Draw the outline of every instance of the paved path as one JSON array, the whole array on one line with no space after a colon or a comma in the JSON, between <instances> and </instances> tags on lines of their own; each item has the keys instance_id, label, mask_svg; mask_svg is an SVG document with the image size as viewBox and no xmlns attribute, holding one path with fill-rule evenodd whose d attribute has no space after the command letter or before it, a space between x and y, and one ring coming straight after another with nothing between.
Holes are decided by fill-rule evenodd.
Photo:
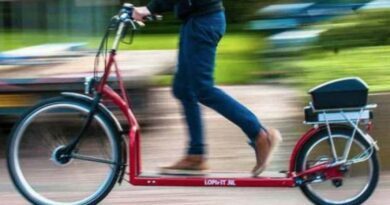
<instances>
[{"instance_id":1,"label":"paved path","mask_svg":"<svg viewBox=\"0 0 390 205\"><path fill-rule=\"evenodd\" d=\"M298 189L286 188L204 188L182 187L135 187L125 183L121 186L117 186L101 204L111 204L120 205L124 204L155 205L236 205L274 204L293 205L310 204L303 196ZM302 94L286 87L272 86L235 86L223 88L255 112L265 125L281 128L284 138L284 142L276 154L274 160L268 171L277 171L287 169L289 155L296 141L307 127L301 124L303 118L301 109L304 104ZM156 170L158 165L171 163L182 155L186 139L186 133L178 105L171 96L168 88L157 88L152 90L154 99L150 105L155 116L151 119L153 123L147 130L143 130L142 151L144 170ZM209 161L212 170L219 171L227 170L232 171L248 172L255 163L253 151L246 144L246 140L242 131L213 111L207 108L202 108L205 118L209 156ZM0 204L27 204L22 197L15 191L8 178L1 152L0 157ZM390 145L388 127L382 125L388 124L390 113L389 109L384 109L376 114L378 127L374 131L374 135L377 136L382 149L382 159L389 154L388 149ZM382 163L383 170L379 186L367 204L385 204L390 202L387 196L390 190L390 173L388 163ZM370 97L376 102L380 101L384 105L389 105L390 98L379 96ZM0 146L0 150L5 148Z\"/></svg>"}]
</instances>

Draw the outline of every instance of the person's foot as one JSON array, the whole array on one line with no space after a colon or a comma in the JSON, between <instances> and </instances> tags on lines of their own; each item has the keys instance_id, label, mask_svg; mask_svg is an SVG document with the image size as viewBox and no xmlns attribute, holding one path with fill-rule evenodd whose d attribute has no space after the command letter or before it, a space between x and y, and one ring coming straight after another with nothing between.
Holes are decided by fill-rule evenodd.
<instances>
[{"instance_id":1,"label":"person's foot","mask_svg":"<svg viewBox=\"0 0 390 205\"><path fill-rule=\"evenodd\" d=\"M206 161L203 155L188 155L183 158L171 166L161 167L160 170L161 175L162 174L177 175L204 175L206 170L208 169L208 167L206 163Z\"/></svg>"},{"instance_id":2,"label":"person's foot","mask_svg":"<svg viewBox=\"0 0 390 205\"><path fill-rule=\"evenodd\" d=\"M252 173L253 176L256 177L262 173L270 163L273 153L275 149L282 140L282 137L279 131L275 129L271 128L267 129L267 131L263 130L261 130L261 131L257 137L255 142L256 162L257 160L256 166L253 168Z\"/></svg>"}]
</instances>

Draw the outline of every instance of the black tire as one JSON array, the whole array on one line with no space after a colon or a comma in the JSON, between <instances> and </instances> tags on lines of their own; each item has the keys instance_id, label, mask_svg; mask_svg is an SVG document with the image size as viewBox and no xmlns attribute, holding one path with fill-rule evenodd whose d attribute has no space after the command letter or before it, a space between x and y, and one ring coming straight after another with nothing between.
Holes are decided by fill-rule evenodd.
<instances>
[{"instance_id":1,"label":"black tire","mask_svg":"<svg viewBox=\"0 0 390 205\"><path fill-rule=\"evenodd\" d=\"M32 123L35 118L39 118L39 112L45 113L45 109L64 106L75 107L74 111L78 110L83 113L90 108L91 104L84 101L62 97L57 98L49 99L42 102L28 110L14 126L8 139L7 154L7 162L8 168L12 181L17 189L27 200L33 204L96 204L105 198L112 189L117 181L121 167L121 143L119 133L114 123L110 117L105 115L102 111L98 110L94 116L94 120L101 128L104 132L103 136L110 140L108 145L110 149L109 154L112 154L111 162L116 162L115 164L105 165L107 164L97 166L107 166L108 173L107 176L93 195L74 202L60 202L55 199L49 198L35 190L36 184L31 185L31 181L27 181L26 176L25 178L26 173L21 171L21 161L25 161L22 151L18 151L20 145L25 133L28 133L30 124L32 128L36 125ZM83 184L80 182L68 187L78 193L78 189ZM48 133L43 134L25 134L28 135L32 135L36 138L45 138L45 135L55 135L54 134ZM76 164L89 163L93 163L97 164L97 162L85 161L77 161ZM82 173L92 174L90 172L95 170L86 170ZM94 128L92 128L91 135L96 135ZM55 188L60 187L60 184L54 184ZM47 176L52 178L55 173ZM45 159L46 158L37 158L38 160ZM99 148L89 148L95 150ZM56 167L56 169L61 169L61 167ZM57 123L61 125L62 121ZM50 164L46 160L45 163ZM84 164L82 168L86 167ZM74 163L73 161L68 164ZM62 119L60 116L58 119ZM73 173L69 173L71 176ZM73 166L73 164L68 166Z\"/></svg>"},{"instance_id":2,"label":"black tire","mask_svg":"<svg viewBox=\"0 0 390 205\"><path fill-rule=\"evenodd\" d=\"M371 196L375 189L377 185L379 178L380 169L376 151L374 148L374 151L370 158L367 160L372 166L372 173L369 179L368 183L362 190L357 197L353 198L350 201L346 200L339 203L330 202L318 196L309 188L310 184L305 184L299 187L303 193L309 200L315 204L324 205L357 205L361 204L367 200ZM300 151L297 156L296 172L298 173L302 171L304 166L305 156L311 147L320 141L325 139L328 137L328 133L326 129L322 129L311 138L303 147ZM333 136L352 136L353 129L349 127L345 126L334 126L331 128ZM359 143L366 148L370 147L365 139L357 132L356 133L353 143Z\"/></svg>"}]
</instances>

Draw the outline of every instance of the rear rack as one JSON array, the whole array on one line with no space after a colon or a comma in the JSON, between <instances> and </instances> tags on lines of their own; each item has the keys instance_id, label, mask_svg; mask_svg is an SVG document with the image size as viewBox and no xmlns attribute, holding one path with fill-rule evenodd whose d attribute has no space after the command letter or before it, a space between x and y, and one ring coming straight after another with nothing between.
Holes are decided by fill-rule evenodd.
<instances>
[{"instance_id":1,"label":"rear rack","mask_svg":"<svg viewBox=\"0 0 390 205\"><path fill-rule=\"evenodd\" d=\"M340 108L332 109L316 109L311 102L309 106L305 107L305 119L304 124L308 124L313 125L317 127L321 125L327 128L328 138L332 153L333 157L337 162L341 161L342 162L355 163L367 160L373 153L374 149L378 150L379 148L376 143L368 133L362 130L360 126L361 124L365 125L370 124L370 122L373 117L372 110L378 106L376 104L372 104L366 105L362 107ZM332 132L331 124L346 124L352 128L353 130L347 144L341 159L338 158L335 147ZM358 133L370 144L370 148L364 151L364 155L355 159L347 161L348 156L356 133Z\"/></svg>"},{"instance_id":2,"label":"rear rack","mask_svg":"<svg viewBox=\"0 0 390 205\"><path fill-rule=\"evenodd\" d=\"M358 123L363 122L367 122L373 118L372 110L377 108L377 104L370 104L363 107L340 108L322 109L316 109L311 102L309 105L305 107L305 119L304 124L309 124L313 125L322 124L347 123L351 123L351 121L357 121Z\"/></svg>"},{"instance_id":3,"label":"rear rack","mask_svg":"<svg viewBox=\"0 0 390 205\"><path fill-rule=\"evenodd\" d=\"M363 107L355 107L343 108L339 108L323 109L315 109L315 108L311 102L309 104L312 109L317 112L330 111L338 111L342 110L345 111L349 111L354 110L354 111L363 109L366 110L371 110L377 108L377 104L369 104Z\"/></svg>"}]
</instances>

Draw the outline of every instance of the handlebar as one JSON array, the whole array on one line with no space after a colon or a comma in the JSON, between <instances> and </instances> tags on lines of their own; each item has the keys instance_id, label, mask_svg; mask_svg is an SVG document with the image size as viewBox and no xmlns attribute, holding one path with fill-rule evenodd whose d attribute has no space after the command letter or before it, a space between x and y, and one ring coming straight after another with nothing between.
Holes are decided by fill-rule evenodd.
<instances>
[{"instance_id":1,"label":"handlebar","mask_svg":"<svg viewBox=\"0 0 390 205\"><path fill-rule=\"evenodd\" d=\"M137 21L132 18L134 9L134 7L132 4L128 3L124 3L121 9L117 15L112 18L118 21L116 22L122 22L124 23L132 26L132 29L136 30L138 27L143 27L145 26L144 22L140 21ZM145 21L155 21L162 20L162 16L158 15L149 15L144 18Z\"/></svg>"},{"instance_id":2,"label":"handlebar","mask_svg":"<svg viewBox=\"0 0 390 205\"><path fill-rule=\"evenodd\" d=\"M130 40L128 44L131 44L134 34L134 30L136 30L140 27L145 27L144 21L148 21L157 21L162 20L162 16L156 15L152 15L144 17L146 18L142 21L137 21L133 19L133 15L134 7L131 3L124 3L118 14L112 17L101 42L95 58L94 75L93 79L98 80L97 73L98 68L99 70L99 61L102 56L106 63L107 58L108 48L107 49L108 40L112 31L115 31L116 33L110 53L115 54L118 48L119 44L126 35L128 29L132 30L131 31ZM105 62L105 69L107 66Z\"/></svg>"},{"instance_id":3,"label":"handlebar","mask_svg":"<svg viewBox=\"0 0 390 205\"><path fill-rule=\"evenodd\" d=\"M144 27L145 25L143 21L138 21L134 20L132 16L133 16L134 7L132 4L128 3L124 3L118 14L113 17L112 19L112 23L115 27L115 30L117 30L116 36L113 45L113 50L117 50L119 43L124 36L126 31L126 27L130 26L131 31L132 30L136 30L140 27ZM156 15L145 16L145 21L153 21L162 20L162 16Z\"/></svg>"}]
</instances>

